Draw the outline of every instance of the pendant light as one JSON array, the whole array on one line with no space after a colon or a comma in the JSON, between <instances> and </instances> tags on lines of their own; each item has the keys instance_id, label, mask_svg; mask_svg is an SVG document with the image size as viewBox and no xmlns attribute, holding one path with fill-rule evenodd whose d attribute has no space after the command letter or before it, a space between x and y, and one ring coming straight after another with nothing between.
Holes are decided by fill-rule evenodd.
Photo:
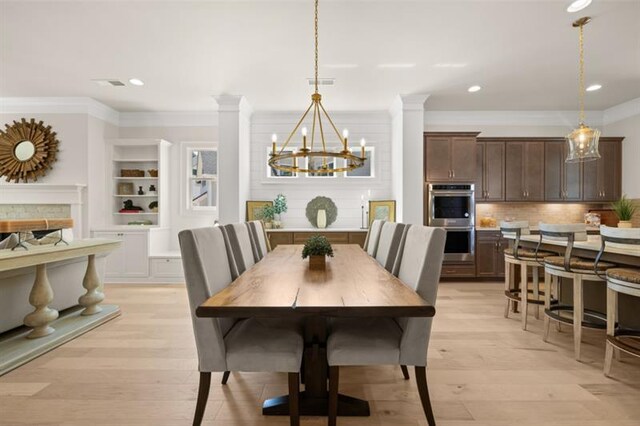
<instances>
[{"instance_id":1,"label":"pendant light","mask_svg":"<svg viewBox=\"0 0 640 426\"><path fill-rule=\"evenodd\" d=\"M598 143L601 132L597 129L589 127L585 123L585 102L584 61L583 28L592 19L589 17L583 17L572 23L573 27L579 28L579 105L580 111L579 122L579 126L566 136L569 152L565 162L570 163L583 162L595 160L600 158L598 147Z\"/></svg>"},{"instance_id":2,"label":"pendant light","mask_svg":"<svg viewBox=\"0 0 640 426\"><path fill-rule=\"evenodd\" d=\"M297 173L330 174L338 172L350 171L365 165L366 153L364 142L362 140L359 155L352 153L348 146L348 132L346 128L341 135L322 104L322 97L318 90L318 0L315 0L315 18L314 22L315 38L315 91L311 96L312 101L282 146L278 150L277 141L277 134L272 136L272 149L267 165L276 170L291 173ZM286 149L311 111L312 111L312 124L310 134L310 144L307 143L308 133L306 126L301 128L302 142L300 149ZM325 132L323 126L323 115L330 125L341 145L340 149L335 151L328 150L325 141ZM338 165L337 159L344 159L344 165ZM306 164L297 160L307 158ZM319 142L315 138L318 130L318 136Z\"/></svg>"}]
</instances>

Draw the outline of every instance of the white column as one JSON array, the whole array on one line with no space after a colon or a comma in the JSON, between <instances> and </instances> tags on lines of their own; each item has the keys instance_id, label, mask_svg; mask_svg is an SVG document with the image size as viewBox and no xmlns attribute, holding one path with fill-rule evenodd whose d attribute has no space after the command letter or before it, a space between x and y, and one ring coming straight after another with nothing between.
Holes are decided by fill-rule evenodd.
<instances>
[{"instance_id":1,"label":"white column","mask_svg":"<svg viewBox=\"0 0 640 426\"><path fill-rule=\"evenodd\" d=\"M252 108L243 96L224 95L215 98L219 106L218 112L219 118L219 145L218 149L219 157L218 171L219 181L219 219L222 224L243 221L245 220L245 208L246 202L249 197L250 185L250 131Z\"/></svg>"},{"instance_id":2,"label":"white column","mask_svg":"<svg viewBox=\"0 0 640 426\"><path fill-rule=\"evenodd\" d=\"M393 180L392 184L393 194L397 202L397 221L412 224L423 224L424 218L423 194L424 186L423 166L424 156L423 151L424 115L424 104L429 95L421 94L417 95L399 95L394 102L390 110L392 122L392 160Z\"/></svg>"}]
</instances>

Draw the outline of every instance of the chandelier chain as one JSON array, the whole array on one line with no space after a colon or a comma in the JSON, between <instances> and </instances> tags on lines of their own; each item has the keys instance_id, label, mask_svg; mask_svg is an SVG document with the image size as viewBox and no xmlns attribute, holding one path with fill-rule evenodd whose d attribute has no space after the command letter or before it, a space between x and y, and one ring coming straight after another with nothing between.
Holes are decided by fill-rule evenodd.
<instances>
[{"instance_id":1,"label":"chandelier chain","mask_svg":"<svg viewBox=\"0 0 640 426\"><path fill-rule=\"evenodd\" d=\"M315 70L314 68L315 74L315 93L318 94L318 4L319 0L315 0L315 17L314 21L315 37Z\"/></svg>"},{"instance_id":2,"label":"chandelier chain","mask_svg":"<svg viewBox=\"0 0 640 426\"><path fill-rule=\"evenodd\" d=\"M585 98L586 92L585 88L584 65L584 36L583 31L584 25L579 25L579 62L580 60L579 69L579 91L580 95L579 99L580 117L580 122L581 124L585 122Z\"/></svg>"}]
</instances>

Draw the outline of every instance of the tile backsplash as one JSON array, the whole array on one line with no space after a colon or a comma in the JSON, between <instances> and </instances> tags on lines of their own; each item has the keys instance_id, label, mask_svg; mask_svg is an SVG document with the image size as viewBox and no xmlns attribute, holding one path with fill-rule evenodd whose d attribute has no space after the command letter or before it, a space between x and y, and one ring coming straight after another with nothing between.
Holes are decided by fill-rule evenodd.
<instances>
[{"instance_id":1,"label":"tile backsplash","mask_svg":"<svg viewBox=\"0 0 640 426\"><path fill-rule=\"evenodd\" d=\"M479 223L480 218L486 216L490 216L496 219L497 223L505 219L520 220L525 220L529 221L530 226L537 226L538 222L555 223L580 223L584 222L584 214L591 209L598 209L609 208L607 204L595 204L533 203L502 203L488 204L482 203L476 205L476 223Z\"/></svg>"},{"instance_id":2,"label":"tile backsplash","mask_svg":"<svg viewBox=\"0 0 640 426\"><path fill-rule=\"evenodd\" d=\"M44 218L50 219L55 218L67 218L71 217L71 209L69 205L55 204L0 204L0 220L11 219L21 219Z\"/></svg>"}]
</instances>

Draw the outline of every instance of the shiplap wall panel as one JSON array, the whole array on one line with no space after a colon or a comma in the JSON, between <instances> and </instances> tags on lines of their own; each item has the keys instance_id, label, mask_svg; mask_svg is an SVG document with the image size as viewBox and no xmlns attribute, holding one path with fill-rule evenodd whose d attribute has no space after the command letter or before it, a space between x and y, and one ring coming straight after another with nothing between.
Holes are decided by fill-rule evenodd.
<instances>
[{"instance_id":1,"label":"shiplap wall panel","mask_svg":"<svg viewBox=\"0 0 640 426\"><path fill-rule=\"evenodd\" d=\"M288 212L281 217L285 227L310 227L305 215L306 204L316 196L327 196L335 202L338 208L338 218L332 227L361 227L361 196L367 197L369 190L373 200L391 199L392 192L391 179L391 121L387 112L364 112L362 113L330 113L339 131L348 127L350 135L349 142L350 147L359 148L360 139L364 137L368 146L375 149L374 172L375 178L346 178L342 176L322 178L299 176L295 178L267 178L267 152L271 145L271 134L276 133L281 144L300 118L300 113L257 113L252 117L251 136L251 167L250 192L252 200L273 200L278 193L284 193L288 200ZM327 123L324 128L329 147L335 147L339 145L338 138ZM301 136L296 141L298 148L301 143ZM310 132L311 124L307 123Z\"/></svg>"}]
</instances>

